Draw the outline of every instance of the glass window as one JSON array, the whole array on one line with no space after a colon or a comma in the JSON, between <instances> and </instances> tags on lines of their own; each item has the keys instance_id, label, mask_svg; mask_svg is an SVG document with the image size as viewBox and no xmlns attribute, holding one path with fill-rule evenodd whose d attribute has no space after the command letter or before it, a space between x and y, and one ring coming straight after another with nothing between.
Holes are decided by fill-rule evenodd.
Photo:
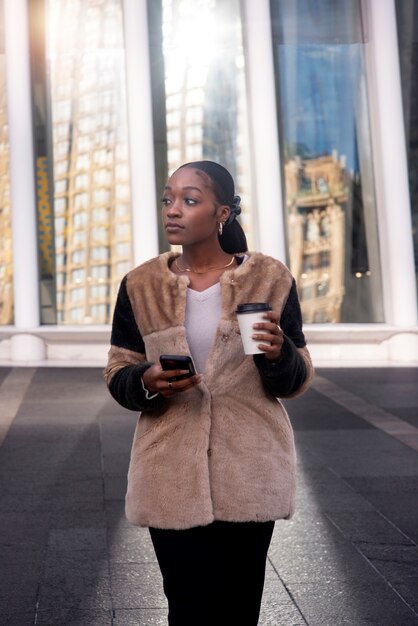
<instances>
[{"instance_id":1,"label":"glass window","mask_svg":"<svg viewBox=\"0 0 418 626\"><path fill-rule=\"evenodd\" d=\"M296 2L272 0L271 7L281 140L287 220L289 263L299 287L303 317L306 322L383 322L382 296L373 175L364 56L364 44L360 0L303 0Z\"/></svg>"},{"instance_id":2,"label":"glass window","mask_svg":"<svg viewBox=\"0 0 418 626\"><path fill-rule=\"evenodd\" d=\"M9 171L9 146L7 116L6 83L4 39L4 30L0 28L0 325L13 324L13 270L12 237ZM3 2L0 0L0 23L3 15Z\"/></svg>"},{"instance_id":3,"label":"glass window","mask_svg":"<svg viewBox=\"0 0 418 626\"><path fill-rule=\"evenodd\" d=\"M56 176L59 175L63 175L67 173L68 169L68 160L66 159L64 160L55 162L54 172Z\"/></svg>"},{"instance_id":4,"label":"glass window","mask_svg":"<svg viewBox=\"0 0 418 626\"><path fill-rule=\"evenodd\" d=\"M121 239L129 239L130 229L131 227L129 223L116 223L114 227L114 234L116 238Z\"/></svg>"},{"instance_id":5,"label":"glass window","mask_svg":"<svg viewBox=\"0 0 418 626\"><path fill-rule=\"evenodd\" d=\"M396 7L399 49L405 129L409 176L409 183L412 217L412 231L415 260L415 267L418 287L418 6L417 2L406 2L402 0L396 0Z\"/></svg>"},{"instance_id":6,"label":"glass window","mask_svg":"<svg viewBox=\"0 0 418 626\"><path fill-rule=\"evenodd\" d=\"M105 169L99 169L94 172L94 182L99 185L110 185L112 182L112 176L111 172Z\"/></svg>"},{"instance_id":7,"label":"glass window","mask_svg":"<svg viewBox=\"0 0 418 626\"><path fill-rule=\"evenodd\" d=\"M125 217L130 214L129 213L129 205L127 204L122 204L119 200L116 204L115 209L115 217L118 218Z\"/></svg>"},{"instance_id":8,"label":"glass window","mask_svg":"<svg viewBox=\"0 0 418 626\"><path fill-rule=\"evenodd\" d=\"M91 277L94 279L107 279L109 276L109 266L107 265L98 265L96 266L92 266L91 271ZM122 276L123 278L123 273Z\"/></svg>"},{"instance_id":9,"label":"glass window","mask_svg":"<svg viewBox=\"0 0 418 626\"><path fill-rule=\"evenodd\" d=\"M96 304L98 305L93 305L91 308L91 315L93 319L97 320L97 323L105 323L108 313L109 306L105 304Z\"/></svg>"},{"instance_id":10,"label":"glass window","mask_svg":"<svg viewBox=\"0 0 418 626\"><path fill-rule=\"evenodd\" d=\"M83 288L76 288L71 290L71 301L72 303L76 303L85 299L85 289Z\"/></svg>"},{"instance_id":11,"label":"glass window","mask_svg":"<svg viewBox=\"0 0 418 626\"><path fill-rule=\"evenodd\" d=\"M84 269L75 269L77 270L72 270L71 274L72 282L75 284L79 284L84 282L86 277L86 273Z\"/></svg>"},{"instance_id":12,"label":"glass window","mask_svg":"<svg viewBox=\"0 0 418 626\"><path fill-rule=\"evenodd\" d=\"M31 29L31 36L36 44L36 37L42 38L33 49L45 51L34 55L37 88L32 91L37 110L45 113L38 135L37 150L44 149L51 183L55 227L53 235L55 247L60 249L60 255L52 265L53 287L49 293L59 323L111 323L109 303L114 301L117 289L123 276L116 261L119 257L108 235L113 232L117 217L116 195L120 198L124 217L130 223L130 180L128 159L122 0L47 0L28 4L38 27ZM103 281L103 289L95 297L95 308L90 305L94 281ZM126 235L129 245L128 264L132 267L131 236L132 229L128 228ZM70 285L78 286L71 294L68 290ZM72 306L77 297L77 307Z\"/></svg>"},{"instance_id":13,"label":"glass window","mask_svg":"<svg viewBox=\"0 0 418 626\"><path fill-rule=\"evenodd\" d=\"M118 272L123 276L127 273L130 269L129 263L126 261L121 262L117 263Z\"/></svg>"},{"instance_id":14,"label":"glass window","mask_svg":"<svg viewBox=\"0 0 418 626\"><path fill-rule=\"evenodd\" d=\"M100 188L102 189L95 189L93 192L93 202L96 204L105 204L107 205L110 201L110 191L107 189Z\"/></svg>"},{"instance_id":15,"label":"glass window","mask_svg":"<svg viewBox=\"0 0 418 626\"><path fill-rule=\"evenodd\" d=\"M96 246L91 248L91 259L95 261L103 261L101 262L108 260L110 256L109 248L108 247L100 246Z\"/></svg>"},{"instance_id":16,"label":"glass window","mask_svg":"<svg viewBox=\"0 0 418 626\"><path fill-rule=\"evenodd\" d=\"M72 233L72 245L74 248L85 245L87 240L87 232L84 230L77 230ZM64 241L66 240L63 237Z\"/></svg>"},{"instance_id":17,"label":"glass window","mask_svg":"<svg viewBox=\"0 0 418 626\"><path fill-rule=\"evenodd\" d=\"M93 242L102 242L107 243L109 236L109 232L108 228L102 227L95 227L91 229L91 238Z\"/></svg>"},{"instance_id":18,"label":"glass window","mask_svg":"<svg viewBox=\"0 0 418 626\"><path fill-rule=\"evenodd\" d=\"M72 261L73 265L78 265L83 264L85 263L86 255L85 250L74 250L72 254Z\"/></svg>"},{"instance_id":19,"label":"glass window","mask_svg":"<svg viewBox=\"0 0 418 626\"><path fill-rule=\"evenodd\" d=\"M82 228L86 226L88 221L88 215L87 213L82 211L82 212L73 213L73 222L74 228Z\"/></svg>"},{"instance_id":20,"label":"glass window","mask_svg":"<svg viewBox=\"0 0 418 626\"><path fill-rule=\"evenodd\" d=\"M96 285L91 287L91 297L96 300L101 299L105 300L108 295L108 287L105 285Z\"/></svg>"},{"instance_id":21,"label":"glass window","mask_svg":"<svg viewBox=\"0 0 418 626\"><path fill-rule=\"evenodd\" d=\"M129 257L131 253L131 247L129 243L118 243L116 246L116 253L117 257Z\"/></svg>"},{"instance_id":22,"label":"glass window","mask_svg":"<svg viewBox=\"0 0 418 626\"><path fill-rule=\"evenodd\" d=\"M69 320L67 321L74 323L82 323L84 319L84 310L81 306L76 308L70 308L69 311Z\"/></svg>"},{"instance_id":23,"label":"glass window","mask_svg":"<svg viewBox=\"0 0 418 626\"><path fill-rule=\"evenodd\" d=\"M75 177L74 182L75 186L75 189L80 190L78 189L88 188L89 184L89 176L86 174L80 174L76 176Z\"/></svg>"},{"instance_id":24,"label":"glass window","mask_svg":"<svg viewBox=\"0 0 418 626\"><path fill-rule=\"evenodd\" d=\"M92 211L92 221L95 222L108 222L109 218L109 210L106 208L97 208Z\"/></svg>"},{"instance_id":25,"label":"glass window","mask_svg":"<svg viewBox=\"0 0 418 626\"><path fill-rule=\"evenodd\" d=\"M246 103L246 84L241 13L239 0L201 0L197 2L193 0L148 2L151 41L154 127L157 180L159 191L163 188L167 175L180 165L190 160L207 159L217 161L224 165L239 183L236 191L243 199L241 221L248 237L250 248L252 236L249 214L251 203L249 167L249 145Z\"/></svg>"},{"instance_id":26,"label":"glass window","mask_svg":"<svg viewBox=\"0 0 418 626\"><path fill-rule=\"evenodd\" d=\"M68 181L66 179L62 179L58 181L57 180L55 187L55 193L58 194L65 193L67 190L68 185Z\"/></svg>"}]
</instances>

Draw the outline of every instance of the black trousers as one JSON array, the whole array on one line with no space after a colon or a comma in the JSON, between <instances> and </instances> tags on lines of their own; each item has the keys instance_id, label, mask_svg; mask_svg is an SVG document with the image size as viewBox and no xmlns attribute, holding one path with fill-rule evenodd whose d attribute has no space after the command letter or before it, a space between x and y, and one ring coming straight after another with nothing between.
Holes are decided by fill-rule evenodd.
<instances>
[{"instance_id":1,"label":"black trousers","mask_svg":"<svg viewBox=\"0 0 418 626\"><path fill-rule=\"evenodd\" d=\"M183 530L165 530L150 528L150 534L163 578L164 590L169 605L168 626L257 626L264 584L266 559L274 527L274 522L256 522L236 523L216 521L210 525Z\"/></svg>"}]
</instances>

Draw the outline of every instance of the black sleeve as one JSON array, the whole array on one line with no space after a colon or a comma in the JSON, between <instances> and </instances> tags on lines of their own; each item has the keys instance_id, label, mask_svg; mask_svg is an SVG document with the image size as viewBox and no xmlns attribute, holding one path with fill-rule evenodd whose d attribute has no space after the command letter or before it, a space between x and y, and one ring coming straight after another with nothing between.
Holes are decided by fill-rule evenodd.
<instances>
[{"instance_id":1,"label":"black sleeve","mask_svg":"<svg viewBox=\"0 0 418 626\"><path fill-rule=\"evenodd\" d=\"M159 394L151 398L147 398L142 383L142 378L143 374L152 364L145 361L135 365L129 365L117 371L112 378L108 386L110 392L113 398L123 407L134 411L147 411L156 410L160 408L164 402L164 398Z\"/></svg>"},{"instance_id":2,"label":"black sleeve","mask_svg":"<svg viewBox=\"0 0 418 626\"><path fill-rule=\"evenodd\" d=\"M306 343L302 328L302 316L295 281L293 280L287 301L282 313L279 324L284 333L284 341L279 359L275 361L268 360L264 354L257 354L253 357L265 387L268 391L276 397L285 397L297 392L304 383L307 377L307 369L303 358L297 349L304 347Z\"/></svg>"},{"instance_id":3,"label":"black sleeve","mask_svg":"<svg viewBox=\"0 0 418 626\"><path fill-rule=\"evenodd\" d=\"M125 408L137 411L148 411L160 408L164 401L163 396L159 395L148 399L142 384L142 377L144 373L152 364L146 360L144 341L136 322L127 290L127 277L125 277L120 286L113 317L108 368L112 367L112 357L119 365L121 361L127 363L115 371L107 380L109 390L114 399Z\"/></svg>"}]
</instances>

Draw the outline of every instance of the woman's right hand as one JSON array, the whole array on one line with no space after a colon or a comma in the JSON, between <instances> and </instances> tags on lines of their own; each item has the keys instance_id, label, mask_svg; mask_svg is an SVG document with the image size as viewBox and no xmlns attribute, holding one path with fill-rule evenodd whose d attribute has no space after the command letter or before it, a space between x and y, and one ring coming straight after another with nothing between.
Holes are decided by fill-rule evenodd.
<instances>
[{"instance_id":1,"label":"woman's right hand","mask_svg":"<svg viewBox=\"0 0 418 626\"><path fill-rule=\"evenodd\" d=\"M186 391L201 382L202 378L201 374L196 374L190 377L181 380L173 381L171 380L172 378L183 374L187 374L187 370L163 370L159 364L154 364L146 370L142 376L144 385L151 394L159 393L167 398L172 397L177 393Z\"/></svg>"}]
</instances>

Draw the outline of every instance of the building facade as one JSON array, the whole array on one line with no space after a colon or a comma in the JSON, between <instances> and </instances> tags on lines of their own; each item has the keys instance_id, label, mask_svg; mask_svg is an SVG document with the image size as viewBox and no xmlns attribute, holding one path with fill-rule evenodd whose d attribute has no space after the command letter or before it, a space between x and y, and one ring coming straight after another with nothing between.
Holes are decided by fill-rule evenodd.
<instances>
[{"instance_id":1,"label":"building facade","mask_svg":"<svg viewBox=\"0 0 418 626\"><path fill-rule=\"evenodd\" d=\"M233 173L243 207L241 220L251 248L270 254L288 264L297 282L307 337L316 365L418 364L417 275L418 156L416 139L418 132L418 3L413 0L147 0L4 0L0 1L0 283L0 362L4 364L99 365L105 362L114 302L121 279L130 268L168 248L160 226L159 196L168 175L183 162L202 159L218 160Z\"/></svg>"}]
</instances>

